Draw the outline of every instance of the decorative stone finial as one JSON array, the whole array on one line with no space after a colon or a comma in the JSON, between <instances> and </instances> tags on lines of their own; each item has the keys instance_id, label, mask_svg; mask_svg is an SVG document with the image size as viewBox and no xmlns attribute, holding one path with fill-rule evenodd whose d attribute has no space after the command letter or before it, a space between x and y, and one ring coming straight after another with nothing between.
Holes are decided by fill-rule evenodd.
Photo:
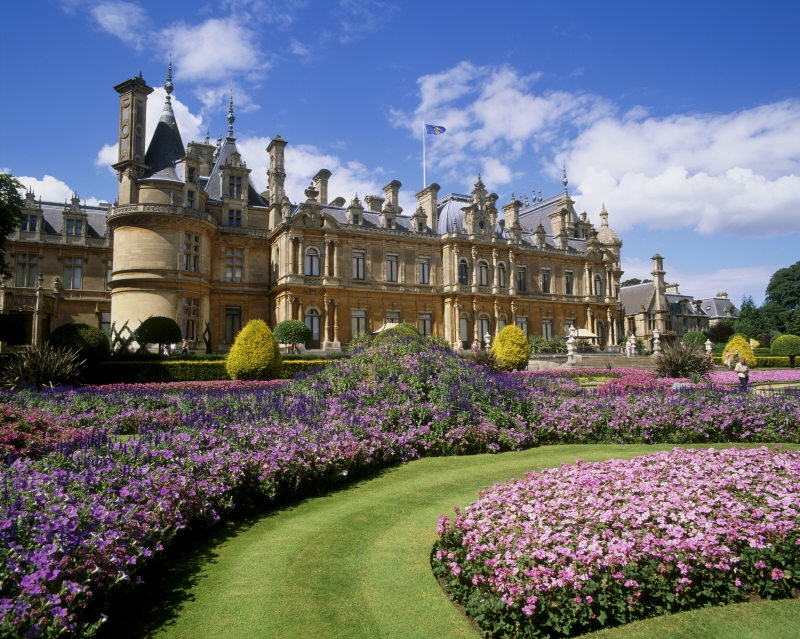
<instances>
[{"instance_id":1,"label":"decorative stone finial","mask_svg":"<svg viewBox=\"0 0 800 639\"><path fill-rule=\"evenodd\" d=\"M235 118L233 111L233 105L232 88L229 101L229 108L227 117L228 125L228 137L233 139L233 125Z\"/></svg>"}]
</instances>

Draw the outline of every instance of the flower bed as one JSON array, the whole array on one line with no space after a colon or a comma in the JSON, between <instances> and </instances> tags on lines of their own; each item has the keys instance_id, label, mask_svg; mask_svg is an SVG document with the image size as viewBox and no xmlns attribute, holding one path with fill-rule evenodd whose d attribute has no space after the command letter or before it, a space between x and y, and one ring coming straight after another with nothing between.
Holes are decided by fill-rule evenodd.
<instances>
[{"instance_id":1,"label":"flower bed","mask_svg":"<svg viewBox=\"0 0 800 639\"><path fill-rule=\"evenodd\" d=\"M53 436L5 448L6 461L0 468L0 583L0 636L16 636L31 630L50 637L65 632L89 637L100 620L103 600L131 579L183 529L204 527L233 509L270 507L273 503L323 491L391 465L423 456L516 450L545 443L770 441L800 442L800 401L707 389L677 394L664 390L597 395L584 393L576 383L551 375L492 374L441 349L418 350L386 344L288 384L220 382L159 385L133 385L0 393L0 402L17 417L6 420L4 441L15 440L14 429L26 427L23 416L32 415L51 430Z\"/></svg>"},{"instance_id":2,"label":"flower bed","mask_svg":"<svg viewBox=\"0 0 800 639\"><path fill-rule=\"evenodd\" d=\"M482 492L479 500L451 518L442 515L432 564L449 593L483 629L495 636L538 637L570 636L651 616L704 606L743 601L749 596L788 597L800 584L800 453L763 447L759 449L681 450L601 463L579 463L528 474L525 479L509 481Z\"/></svg>"}]
</instances>

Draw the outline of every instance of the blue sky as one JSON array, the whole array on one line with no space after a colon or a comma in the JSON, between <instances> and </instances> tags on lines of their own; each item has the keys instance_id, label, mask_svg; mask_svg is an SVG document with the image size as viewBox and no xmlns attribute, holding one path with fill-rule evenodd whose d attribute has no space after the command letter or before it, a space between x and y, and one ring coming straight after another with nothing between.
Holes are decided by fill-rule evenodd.
<instances>
[{"instance_id":1,"label":"blue sky","mask_svg":"<svg viewBox=\"0 0 800 639\"><path fill-rule=\"evenodd\" d=\"M667 281L679 283L681 292L703 298L725 290L737 305L749 294L760 305L771 274L800 260L800 4L790 0L743 2L736 0L497 2L389 0L218 0L214 2L35 0L4 6L0 45L7 75L0 105L0 170L13 173L45 200L63 201L75 193L88 203L115 200L118 182L108 166L115 160L118 97L112 86L140 72L152 88L148 119L152 130L164 103L163 85L171 52L174 84L173 103L184 142L226 135L228 103L232 93L235 113L234 133L258 189L266 188L266 145L278 133L287 141L287 193L296 203L318 169L332 170L328 197L380 194L392 179L402 181L401 204L410 215L423 184L422 122L446 126L446 134L427 137L426 177L442 186L441 194L470 191L478 175L502 203L540 191L546 196L560 192L564 166L576 207L599 227L599 212L605 204L611 226L622 238L624 278L649 278L654 253L663 255Z\"/></svg>"}]
</instances>

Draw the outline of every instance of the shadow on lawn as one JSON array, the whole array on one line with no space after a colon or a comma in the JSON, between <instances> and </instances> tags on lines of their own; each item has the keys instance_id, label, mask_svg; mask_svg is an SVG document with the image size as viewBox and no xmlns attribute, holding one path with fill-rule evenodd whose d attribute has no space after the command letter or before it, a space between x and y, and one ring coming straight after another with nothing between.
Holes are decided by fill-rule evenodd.
<instances>
[{"instance_id":1,"label":"shadow on lawn","mask_svg":"<svg viewBox=\"0 0 800 639\"><path fill-rule=\"evenodd\" d=\"M180 615L184 604L193 600L193 588L208 576L203 570L206 565L216 562L219 556L216 549L227 541L247 532L253 525L262 520L292 510L309 499L326 497L343 490L353 489L391 470L386 468L361 476L351 483L338 486L329 490L307 495L258 509L254 504L250 504L246 515L240 513L239 518L227 519L209 529L200 529L179 534L167 550L148 565L140 574L141 581L121 590L103 604L102 611L109 618L95 636L99 639L141 639L152 636L160 629L172 625Z\"/></svg>"}]
</instances>

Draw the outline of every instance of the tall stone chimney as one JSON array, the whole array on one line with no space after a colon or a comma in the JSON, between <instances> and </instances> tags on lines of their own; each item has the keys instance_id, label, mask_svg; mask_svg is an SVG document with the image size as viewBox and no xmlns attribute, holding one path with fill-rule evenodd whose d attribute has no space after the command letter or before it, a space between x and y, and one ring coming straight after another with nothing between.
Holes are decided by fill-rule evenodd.
<instances>
[{"instance_id":1,"label":"tall stone chimney","mask_svg":"<svg viewBox=\"0 0 800 639\"><path fill-rule=\"evenodd\" d=\"M322 169L313 177L313 182L318 192L318 202L324 206L328 204L328 182L332 174L328 169Z\"/></svg>"},{"instance_id":2,"label":"tall stone chimney","mask_svg":"<svg viewBox=\"0 0 800 639\"><path fill-rule=\"evenodd\" d=\"M432 183L415 195L421 209L426 217L427 223L434 233L437 233L438 219L437 201L438 197L438 193L441 187L436 183Z\"/></svg>"}]
</instances>

